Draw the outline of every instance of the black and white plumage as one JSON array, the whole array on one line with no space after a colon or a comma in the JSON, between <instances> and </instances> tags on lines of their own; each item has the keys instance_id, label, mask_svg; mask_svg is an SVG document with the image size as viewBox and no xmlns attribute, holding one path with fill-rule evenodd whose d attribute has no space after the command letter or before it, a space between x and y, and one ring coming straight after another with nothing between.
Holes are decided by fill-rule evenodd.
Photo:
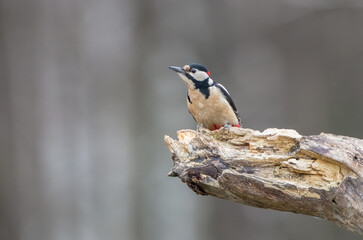
<instances>
[{"instance_id":1,"label":"black and white plumage","mask_svg":"<svg viewBox=\"0 0 363 240\"><path fill-rule=\"evenodd\" d=\"M183 66L183 68L174 66L168 67L178 73L187 86L187 103L189 111L199 126L202 126L211 130L215 130L225 126L241 127L241 120L237 109L228 91L220 84L213 81L207 68L200 64L194 63Z\"/></svg>"}]
</instances>

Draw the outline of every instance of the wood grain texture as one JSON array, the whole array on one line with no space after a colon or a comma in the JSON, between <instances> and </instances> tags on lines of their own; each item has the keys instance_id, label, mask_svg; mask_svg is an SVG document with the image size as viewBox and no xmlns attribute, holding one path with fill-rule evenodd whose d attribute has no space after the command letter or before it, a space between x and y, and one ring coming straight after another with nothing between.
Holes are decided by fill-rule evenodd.
<instances>
[{"instance_id":1,"label":"wood grain texture","mask_svg":"<svg viewBox=\"0 0 363 240\"><path fill-rule=\"evenodd\" d=\"M231 128L229 133L223 130L211 131L203 129L198 132L193 130L181 130L177 132L178 141L165 135L165 141L172 154L173 166L169 176L177 176L195 192L202 195L209 195L261 208L267 208L309 215L326 219L340 226L363 235L363 140L349 137L323 133L315 136L302 136L294 130L280 129L268 129L263 132L239 128Z\"/></svg>"}]
</instances>

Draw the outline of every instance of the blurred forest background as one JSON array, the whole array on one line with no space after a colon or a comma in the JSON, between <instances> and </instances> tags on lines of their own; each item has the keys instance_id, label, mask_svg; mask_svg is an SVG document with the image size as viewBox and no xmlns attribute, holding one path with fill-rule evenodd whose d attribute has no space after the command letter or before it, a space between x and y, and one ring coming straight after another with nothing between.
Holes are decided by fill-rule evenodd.
<instances>
[{"instance_id":1,"label":"blurred forest background","mask_svg":"<svg viewBox=\"0 0 363 240\"><path fill-rule=\"evenodd\" d=\"M186 239L190 240L245 239L307 239L352 240L360 237L323 220L296 214L258 209L210 197L197 196L177 179L168 178L167 174L172 165L171 156L163 141L164 133L175 138L177 129L197 127L186 108L184 83L167 66L198 62L208 66L214 80L225 85L232 95L239 110L245 127L260 130L271 127L295 129L306 136L326 132L363 138L363 0L345 0L246 0L242 1L188 0L58 0L0 0L0 239L9 240L103 240Z\"/></svg>"}]
</instances>

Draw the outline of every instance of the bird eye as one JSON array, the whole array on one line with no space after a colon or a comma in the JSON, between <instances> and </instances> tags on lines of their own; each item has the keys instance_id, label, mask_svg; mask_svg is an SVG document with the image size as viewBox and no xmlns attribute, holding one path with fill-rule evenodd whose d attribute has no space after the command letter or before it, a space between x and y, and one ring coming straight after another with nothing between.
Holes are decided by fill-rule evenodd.
<instances>
[{"instance_id":1,"label":"bird eye","mask_svg":"<svg viewBox=\"0 0 363 240\"><path fill-rule=\"evenodd\" d=\"M192 68L194 69L191 69L192 74L193 73L196 73L196 69Z\"/></svg>"}]
</instances>

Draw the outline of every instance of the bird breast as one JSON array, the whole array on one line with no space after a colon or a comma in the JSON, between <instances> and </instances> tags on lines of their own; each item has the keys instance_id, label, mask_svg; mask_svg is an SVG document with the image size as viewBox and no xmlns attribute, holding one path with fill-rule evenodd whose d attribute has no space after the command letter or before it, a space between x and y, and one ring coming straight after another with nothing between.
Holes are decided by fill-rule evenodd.
<instances>
[{"instance_id":1,"label":"bird breast","mask_svg":"<svg viewBox=\"0 0 363 240\"><path fill-rule=\"evenodd\" d=\"M188 94L191 102L187 101L188 109L198 124L202 124L206 128L213 129L215 125L219 126L223 126L228 123L234 125L238 124L238 120L232 108L221 92L217 87L213 86L210 89L210 96L206 99L199 89L188 89Z\"/></svg>"}]
</instances>

